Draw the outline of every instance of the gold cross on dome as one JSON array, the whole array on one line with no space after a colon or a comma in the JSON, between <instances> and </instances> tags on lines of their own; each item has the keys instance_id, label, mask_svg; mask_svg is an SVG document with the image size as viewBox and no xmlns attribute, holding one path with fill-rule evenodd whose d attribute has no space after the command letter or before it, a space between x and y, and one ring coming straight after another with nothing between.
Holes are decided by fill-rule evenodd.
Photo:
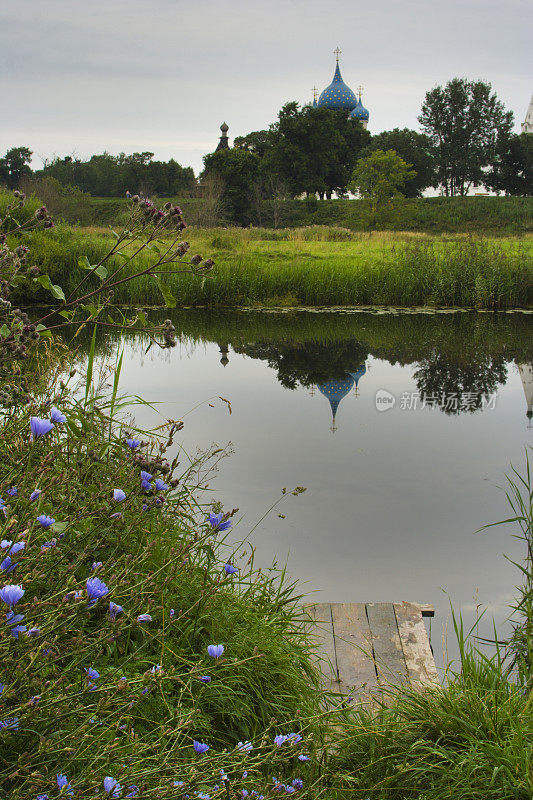
<instances>
[{"instance_id":1,"label":"gold cross on dome","mask_svg":"<svg viewBox=\"0 0 533 800\"><path fill-rule=\"evenodd\" d=\"M313 92L313 96L315 101L316 101L318 93L318 90L316 86L314 86L312 90Z\"/></svg>"},{"instance_id":2,"label":"gold cross on dome","mask_svg":"<svg viewBox=\"0 0 533 800\"><path fill-rule=\"evenodd\" d=\"M333 51L336 56L336 60L338 64L339 61L339 58L342 52L338 46L334 51Z\"/></svg>"},{"instance_id":3,"label":"gold cross on dome","mask_svg":"<svg viewBox=\"0 0 533 800\"><path fill-rule=\"evenodd\" d=\"M358 91L359 99L361 99L363 89L364 88L360 85L357 90Z\"/></svg>"}]
</instances>

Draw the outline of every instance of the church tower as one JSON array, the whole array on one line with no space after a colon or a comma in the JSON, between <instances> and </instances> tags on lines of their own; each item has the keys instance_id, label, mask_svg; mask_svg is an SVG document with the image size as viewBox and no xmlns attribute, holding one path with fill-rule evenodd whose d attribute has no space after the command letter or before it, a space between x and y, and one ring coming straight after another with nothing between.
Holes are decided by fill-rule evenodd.
<instances>
[{"instance_id":1,"label":"church tower","mask_svg":"<svg viewBox=\"0 0 533 800\"><path fill-rule=\"evenodd\" d=\"M224 121L220 127L220 129L222 134L220 138L215 152L220 150L229 149L229 141L227 133L228 133L229 127Z\"/></svg>"},{"instance_id":2,"label":"church tower","mask_svg":"<svg viewBox=\"0 0 533 800\"><path fill-rule=\"evenodd\" d=\"M528 109L528 110L524 121L521 126L521 133L533 133L533 94Z\"/></svg>"}]
</instances>

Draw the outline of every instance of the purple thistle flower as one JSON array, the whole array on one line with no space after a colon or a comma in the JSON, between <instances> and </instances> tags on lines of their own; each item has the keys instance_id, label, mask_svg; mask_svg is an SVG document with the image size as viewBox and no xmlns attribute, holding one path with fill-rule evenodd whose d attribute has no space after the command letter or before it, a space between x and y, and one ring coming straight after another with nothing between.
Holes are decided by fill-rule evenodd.
<instances>
[{"instance_id":1,"label":"purple thistle flower","mask_svg":"<svg viewBox=\"0 0 533 800\"><path fill-rule=\"evenodd\" d=\"M128 438L125 440L128 447L132 450L134 450L139 447L141 443L140 440L137 440L132 438Z\"/></svg>"},{"instance_id":2,"label":"purple thistle flower","mask_svg":"<svg viewBox=\"0 0 533 800\"><path fill-rule=\"evenodd\" d=\"M38 489L37 489L33 491L30 496L30 502L33 502L38 499L38 498L42 492L42 490Z\"/></svg>"},{"instance_id":3,"label":"purple thistle flower","mask_svg":"<svg viewBox=\"0 0 533 800\"><path fill-rule=\"evenodd\" d=\"M210 746L206 744L198 741L197 740L193 740L193 744L195 752L198 754L202 754L208 751Z\"/></svg>"},{"instance_id":4,"label":"purple thistle flower","mask_svg":"<svg viewBox=\"0 0 533 800\"><path fill-rule=\"evenodd\" d=\"M150 481L153 479L153 475L143 470L140 474L141 480L142 481Z\"/></svg>"},{"instance_id":5,"label":"purple thistle flower","mask_svg":"<svg viewBox=\"0 0 533 800\"><path fill-rule=\"evenodd\" d=\"M155 489L158 491L164 491L169 489L169 486L162 480L158 478L155 481Z\"/></svg>"},{"instance_id":6,"label":"purple thistle flower","mask_svg":"<svg viewBox=\"0 0 533 800\"><path fill-rule=\"evenodd\" d=\"M54 424L50 420L32 416L30 420L30 427L34 440L45 435L48 433L54 428Z\"/></svg>"},{"instance_id":7,"label":"purple thistle flower","mask_svg":"<svg viewBox=\"0 0 533 800\"><path fill-rule=\"evenodd\" d=\"M55 406L52 406L50 416L52 423L61 424L66 422L66 416L61 413Z\"/></svg>"},{"instance_id":8,"label":"purple thistle flower","mask_svg":"<svg viewBox=\"0 0 533 800\"><path fill-rule=\"evenodd\" d=\"M7 494L11 497L15 497L18 496L18 489L15 485L7 490Z\"/></svg>"},{"instance_id":9,"label":"purple thistle flower","mask_svg":"<svg viewBox=\"0 0 533 800\"><path fill-rule=\"evenodd\" d=\"M220 658L224 652L224 647L221 643L217 645L209 645L207 648L208 655L215 659Z\"/></svg>"},{"instance_id":10,"label":"purple thistle flower","mask_svg":"<svg viewBox=\"0 0 533 800\"><path fill-rule=\"evenodd\" d=\"M137 621L140 623L145 623L150 622L152 621L152 617L150 614L144 613L145 614L141 614L137 617Z\"/></svg>"},{"instance_id":11,"label":"purple thistle flower","mask_svg":"<svg viewBox=\"0 0 533 800\"><path fill-rule=\"evenodd\" d=\"M111 621L115 621L116 617L119 613L123 612L123 607L117 604L112 601L110 601L109 608Z\"/></svg>"},{"instance_id":12,"label":"purple thistle flower","mask_svg":"<svg viewBox=\"0 0 533 800\"><path fill-rule=\"evenodd\" d=\"M116 502L121 502L125 500L126 499L126 495L122 489L117 489L116 487L113 491L113 497Z\"/></svg>"},{"instance_id":13,"label":"purple thistle flower","mask_svg":"<svg viewBox=\"0 0 533 800\"><path fill-rule=\"evenodd\" d=\"M20 600L25 593L21 585L5 585L0 591L0 599L7 605L11 608Z\"/></svg>"},{"instance_id":14,"label":"purple thistle flower","mask_svg":"<svg viewBox=\"0 0 533 800\"><path fill-rule=\"evenodd\" d=\"M37 516L37 521L40 523L43 528L47 529L51 527L55 522L55 519L48 516L44 514Z\"/></svg>"},{"instance_id":15,"label":"purple thistle flower","mask_svg":"<svg viewBox=\"0 0 533 800\"><path fill-rule=\"evenodd\" d=\"M224 565L224 569L226 573L226 574L231 575L238 571L238 568L237 568L232 565L228 563Z\"/></svg>"},{"instance_id":16,"label":"purple thistle flower","mask_svg":"<svg viewBox=\"0 0 533 800\"><path fill-rule=\"evenodd\" d=\"M224 516L223 512L216 514L210 512L208 519L213 529L220 531L224 531L231 527L232 523L229 519L224 521Z\"/></svg>"},{"instance_id":17,"label":"purple thistle flower","mask_svg":"<svg viewBox=\"0 0 533 800\"><path fill-rule=\"evenodd\" d=\"M198 679L202 682L206 684L211 682L212 679L211 676L205 675L206 676L202 676Z\"/></svg>"},{"instance_id":18,"label":"purple thistle flower","mask_svg":"<svg viewBox=\"0 0 533 800\"><path fill-rule=\"evenodd\" d=\"M93 577L86 580L86 587L87 593L91 601L94 602L109 593L109 589L103 581L96 577Z\"/></svg>"}]
</instances>

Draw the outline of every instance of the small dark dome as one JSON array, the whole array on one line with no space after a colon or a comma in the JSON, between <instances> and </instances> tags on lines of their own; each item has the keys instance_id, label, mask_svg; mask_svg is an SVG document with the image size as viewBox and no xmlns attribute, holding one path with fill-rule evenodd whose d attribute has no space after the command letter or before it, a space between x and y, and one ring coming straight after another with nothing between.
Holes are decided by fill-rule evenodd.
<instances>
[{"instance_id":1,"label":"small dark dome","mask_svg":"<svg viewBox=\"0 0 533 800\"><path fill-rule=\"evenodd\" d=\"M228 129L229 131L229 127L224 121L220 127L220 129L223 133L227 133Z\"/></svg>"}]
</instances>

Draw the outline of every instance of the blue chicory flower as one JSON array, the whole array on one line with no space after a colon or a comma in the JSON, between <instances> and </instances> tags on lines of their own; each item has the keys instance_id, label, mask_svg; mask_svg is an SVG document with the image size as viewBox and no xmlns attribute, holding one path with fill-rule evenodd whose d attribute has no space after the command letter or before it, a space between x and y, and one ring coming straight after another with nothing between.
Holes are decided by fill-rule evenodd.
<instances>
[{"instance_id":1,"label":"blue chicory flower","mask_svg":"<svg viewBox=\"0 0 533 800\"><path fill-rule=\"evenodd\" d=\"M175 610L172 608L171 607L169 614L170 618L173 618L175 614Z\"/></svg>"},{"instance_id":2,"label":"blue chicory flower","mask_svg":"<svg viewBox=\"0 0 533 800\"><path fill-rule=\"evenodd\" d=\"M220 531L224 531L231 527L232 523L230 519L224 520L224 513L215 514L210 511L208 519L213 529Z\"/></svg>"},{"instance_id":3,"label":"blue chicory flower","mask_svg":"<svg viewBox=\"0 0 533 800\"><path fill-rule=\"evenodd\" d=\"M221 657L224 652L224 647L221 643L217 645L208 645L207 650L208 654L213 658L217 659Z\"/></svg>"},{"instance_id":4,"label":"blue chicory flower","mask_svg":"<svg viewBox=\"0 0 533 800\"><path fill-rule=\"evenodd\" d=\"M103 581L96 577L93 577L86 580L86 587L87 593L91 601L95 602L97 600L109 593L110 590Z\"/></svg>"},{"instance_id":5,"label":"blue chicory flower","mask_svg":"<svg viewBox=\"0 0 533 800\"><path fill-rule=\"evenodd\" d=\"M19 720L16 716L11 718L7 718L4 720L0 720L0 729L19 729Z\"/></svg>"},{"instance_id":6,"label":"blue chicory flower","mask_svg":"<svg viewBox=\"0 0 533 800\"><path fill-rule=\"evenodd\" d=\"M282 734L275 736L274 741L277 747L281 747L287 740L289 738L285 735Z\"/></svg>"},{"instance_id":7,"label":"blue chicory flower","mask_svg":"<svg viewBox=\"0 0 533 800\"><path fill-rule=\"evenodd\" d=\"M238 568L235 567L229 563L228 563L224 565L224 569L226 573L226 574L231 575L238 571Z\"/></svg>"},{"instance_id":8,"label":"blue chicory flower","mask_svg":"<svg viewBox=\"0 0 533 800\"><path fill-rule=\"evenodd\" d=\"M112 792L114 797L118 797L119 793L122 788L116 779L108 776L104 778L104 789L108 794Z\"/></svg>"},{"instance_id":9,"label":"blue chicory flower","mask_svg":"<svg viewBox=\"0 0 533 800\"><path fill-rule=\"evenodd\" d=\"M300 754L298 757L298 760L303 763L309 761L309 756L308 756L304 754Z\"/></svg>"},{"instance_id":10,"label":"blue chicory flower","mask_svg":"<svg viewBox=\"0 0 533 800\"><path fill-rule=\"evenodd\" d=\"M202 754L208 751L210 746L206 744L198 741L197 740L193 740L193 744L195 752L198 754Z\"/></svg>"},{"instance_id":11,"label":"blue chicory flower","mask_svg":"<svg viewBox=\"0 0 533 800\"><path fill-rule=\"evenodd\" d=\"M125 500L126 499L126 495L122 489L117 489L116 487L113 491L113 497L116 502L121 502Z\"/></svg>"},{"instance_id":12,"label":"blue chicory flower","mask_svg":"<svg viewBox=\"0 0 533 800\"><path fill-rule=\"evenodd\" d=\"M289 733L287 736L287 740L293 742L291 743L296 744L302 741L302 736L296 733Z\"/></svg>"},{"instance_id":13,"label":"blue chicory flower","mask_svg":"<svg viewBox=\"0 0 533 800\"><path fill-rule=\"evenodd\" d=\"M5 685L0 683L0 694L2 694L5 687L3 686Z\"/></svg>"},{"instance_id":14,"label":"blue chicory flower","mask_svg":"<svg viewBox=\"0 0 533 800\"><path fill-rule=\"evenodd\" d=\"M18 496L18 489L15 485L7 490L7 494L11 497L15 497Z\"/></svg>"},{"instance_id":15,"label":"blue chicory flower","mask_svg":"<svg viewBox=\"0 0 533 800\"><path fill-rule=\"evenodd\" d=\"M44 514L37 516L37 521L40 523L43 528L47 529L51 527L55 522L55 519L48 516Z\"/></svg>"},{"instance_id":16,"label":"blue chicory flower","mask_svg":"<svg viewBox=\"0 0 533 800\"><path fill-rule=\"evenodd\" d=\"M155 489L158 491L165 491L169 489L169 486L162 480L158 478L156 478L155 483Z\"/></svg>"},{"instance_id":17,"label":"blue chicory flower","mask_svg":"<svg viewBox=\"0 0 533 800\"><path fill-rule=\"evenodd\" d=\"M11 635L18 639L20 633L22 633L26 632L27 628L26 626L21 625L17 625L11 628Z\"/></svg>"},{"instance_id":18,"label":"blue chicory flower","mask_svg":"<svg viewBox=\"0 0 533 800\"><path fill-rule=\"evenodd\" d=\"M87 678L93 680L97 680L100 678L100 674L93 668L84 668L85 671L87 675Z\"/></svg>"},{"instance_id":19,"label":"blue chicory flower","mask_svg":"<svg viewBox=\"0 0 533 800\"><path fill-rule=\"evenodd\" d=\"M150 481L153 479L153 475L143 470L140 472L141 481Z\"/></svg>"},{"instance_id":20,"label":"blue chicory flower","mask_svg":"<svg viewBox=\"0 0 533 800\"><path fill-rule=\"evenodd\" d=\"M25 593L21 585L5 585L0 591L0 599L7 605L11 608L20 600Z\"/></svg>"},{"instance_id":21,"label":"blue chicory flower","mask_svg":"<svg viewBox=\"0 0 533 800\"><path fill-rule=\"evenodd\" d=\"M152 617L150 614L144 613L145 614L140 614L137 618L138 623L143 623L150 622L152 621Z\"/></svg>"},{"instance_id":22,"label":"blue chicory flower","mask_svg":"<svg viewBox=\"0 0 533 800\"><path fill-rule=\"evenodd\" d=\"M30 428L34 439L44 436L54 428L54 424L50 420L32 416L30 420Z\"/></svg>"},{"instance_id":23,"label":"blue chicory flower","mask_svg":"<svg viewBox=\"0 0 533 800\"><path fill-rule=\"evenodd\" d=\"M253 747L250 741L246 741L244 742L240 741L237 745L237 750L243 752L250 752L253 748Z\"/></svg>"},{"instance_id":24,"label":"blue chicory flower","mask_svg":"<svg viewBox=\"0 0 533 800\"><path fill-rule=\"evenodd\" d=\"M137 786L136 785L132 785L128 787L127 786L128 792L129 793L125 795L125 798L132 798L136 796L138 794L139 790Z\"/></svg>"},{"instance_id":25,"label":"blue chicory flower","mask_svg":"<svg viewBox=\"0 0 533 800\"><path fill-rule=\"evenodd\" d=\"M36 800L49 800L49 796L46 794L42 794L37 795L35 799Z\"/></svg>"},{"instance_id":26,"label":"blue chicory flower","mask_svg":"<svg viewBox=\"0 0 533 800\"><path fill-rule=\"evenodd\" d=\"M92 571L94 571L100 567L103 566L102 562L93 562L91 567Z\"/></svg>"},{"instance_id":27,"label":"blue chicory flower","mask_svg":"<svg viewBox=\"0 0 533 800\"><path fill-rule=\"evenodd\" d=\"M302 789L303 787L303 780L299 778L295 778L292 782L292 785L297 789Z\"/></svg>"},{"instance_id":28,"label":"blue chicory flower","mask_svg":"<svg viewBox=\"0 0 533 800\"><path fill-rule=\"evenodd\" d=\"M143 490L148 492L151 491L152 491L152 487L148 480L144 479L141 482L141 486Z\"/></svg>"},{"instance_id":29,"label":"blue chicory flower","mask_svg":"<svg viewBox=\"0 0 533 800\"><path fill-rule=\"evenodd\" d=\"M26 635L31 638L35 638L39 636L41 632L39 628L35 627L31 627L27 632Z\"/></svg>"},{"instance_id":30,"label":"blue chicory flower","mask_svg":"<svg viewBox=\"0 0 533 800\"><path fill-rule=\"evenodd\" d=\"M0 548L5 549L11 547L12 543L13 543L12 540L5 540L5 539L0 541Z\"/></svg>"},{"instance_id":31,"label":"blue chicory flower","mask_svg":"<svg viewBox=\"0 0 533 800\"><path fill-rule=\"evenodd\" d=\"M141 443L140 440L137 440L132 438L128 438L125 440L128 447L132 450L134 450L139 447Z\"/></svg>"},{"instance_id":32,"label":"blue chicory flower","mask_svg":"<svg viewBox=\"0 0 533 800\"><path fill-rule=\"evenodd\" d=\"M112 601L110 601L109 608L111 621L115 621L116 617L119 613L123 612L123 607L117 604Z\"/></svg>"},{"instance_id":33,"label":"blue chicory flower","mask_svg":"<svg viewBox=\"0 0 533 800\"><path fill-rule=\"evenodd\" d=\"M66 416L61 413L55 406L52 406L50 416L52 423L61 424L66 422Z\"/></svg>"},{"instance_id":34,"label":"blue chicory flower","mask_svg":"<svg viewBox=\"0 0 533 800\"><path fill-rule=\"evenodd\" d=\"M6 621L8 625L14 625L20 622L24 619L24 615L20 614L15 615L13 611L9 611L6 615Z\"/></svg>"},{"instance_id":35,"label":"blue chicory flower","mask_svg":"<svg viewBox=\"0 0 533 800\"><path fill-rule=\"evenodd\" d=\"M38 498L42 492L42 490L38 489L37 489L33 491L30 496L30 502L33 502L38 499Z\"/></svg>"},{"instance_id":36,"label":"blue chicory flower","mask_svg":"<svg viewBox=\"0 0 533 800\"><path fill-rule=\"evenodd\" d=\"M210 683L212 679L211 676L206 675L200 677L199 680L204 683Z\"/></svg>"},{"instance_id":37,"label":"blue chicory flower","mask_svg":"<svg viewBox=\"0 0 533 800\"><path fill-rule=\"evenodd\" d=\"M16 565L12 563L12 560L9 555L0 563L0 570L7 572L11 572L15 570Z\"/></svg>"},{"instance_id":38,"label":"blue chicory flower","mask_svg":"<svg viewBox=\"0 0 533 800\"><path fill-rule=\"evenodd\" d=\"M26 545L25 542L21 541L22 542L17 542L13 545L9 551L9 555L14 555L23 550L24 550Z\"/></svg>"}]
</instances>

